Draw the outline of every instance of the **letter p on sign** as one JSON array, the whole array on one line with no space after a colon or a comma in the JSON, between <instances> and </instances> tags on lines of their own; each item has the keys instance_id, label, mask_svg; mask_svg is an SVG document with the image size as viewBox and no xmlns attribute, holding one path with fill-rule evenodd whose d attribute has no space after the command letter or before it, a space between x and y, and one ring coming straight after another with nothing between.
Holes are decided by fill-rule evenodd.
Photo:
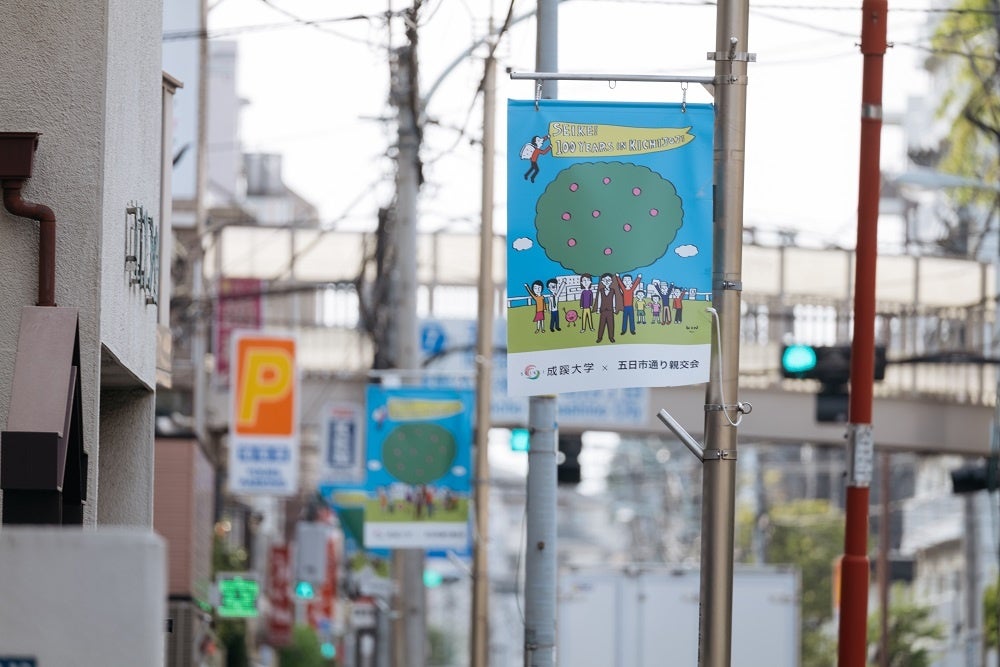
<instances>
[{"instance_id":1,"label":"letter p on sign","mask_svg":"<svg viewBox=\"0 0 1000 667\"><path fill-rule=\"evenodd\" d=\"M233 345L233 367L236 371L236 381L233 387L233 426L235 434L246 436L292 436L295 432L296 412L295 408L296 390L295 339L261 335L245 335L236 334Z\"/></svg>"}]
</instances>

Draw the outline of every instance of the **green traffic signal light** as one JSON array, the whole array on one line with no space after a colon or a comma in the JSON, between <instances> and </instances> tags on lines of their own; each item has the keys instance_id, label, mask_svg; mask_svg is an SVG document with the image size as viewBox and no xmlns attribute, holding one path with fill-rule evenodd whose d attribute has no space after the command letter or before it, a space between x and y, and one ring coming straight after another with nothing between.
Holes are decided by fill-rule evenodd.
<instances>
[{"instance_id":1,"label":"green traffic signal light","mask_svg":"<svg viewBox=\"0 0 1000 667\"><path fill-rule=\"evenodd\" d=\"M804 374L815 369L817 365L817 353L814 347L807 345L791 345L784 348L782 355L781 361L783 373L787 376L794 376L800 374Z\"/></svg>"},{"instance_id":2,"label":"green traffic signal light","mask_svg":"<svg viewBox=\"0 0 1000 667\"><path fill-rule=\"evenodd\" d=\"M429 569L425 569L423 575L424 585L428 588L435 588L439 586L443 583L443 575L437 571Z\"/></svg>"},{"instance_id":3,"label":"green traffic signal light","mask_svg":"<svg viewBox=\"0 0 1000 667\"><path fill-rule=\"evenodd\" d=\"M295 588L295 594L298 598L305 599L313 599L315 596L314 586L308 581L297 581Z\"/></svg>"},{"instance_id":4,"label":"green traffic signal light","mask_svg":"<svg viewBox=\"0 0 1000 667\"><path fill-rule=\"evenodd\" d=\"M336 657L336 647L332 642L326 641L321 644L321 654L323 658L328 659L332 659Z\"/></svg>"},{"instance_id":5,"label":"green traffic signal light","mask_svg":"<svg viewBox=\"0 0 1000 667\"><path fill-rule=\"evenodd\" d=\"M516 428L511 430L510 442L511 450L523 452L529 451L530 447L530 433L529 429L523 428Z\"/></svg>"}]
</instances>

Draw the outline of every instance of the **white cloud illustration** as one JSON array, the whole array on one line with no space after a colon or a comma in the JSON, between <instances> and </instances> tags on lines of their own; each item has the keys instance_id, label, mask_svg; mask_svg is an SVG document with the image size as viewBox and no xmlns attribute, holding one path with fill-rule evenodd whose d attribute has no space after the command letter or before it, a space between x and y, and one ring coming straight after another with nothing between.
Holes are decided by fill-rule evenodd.
<instances>
[{"instance_id":1,"label":"white cloud illustration","mask_svg":"<svg viewBox=\"0 0 1000 667\"><path fill-rule=\"evenodd\" d=\"M513 249L519 251L527 250L533 247L533 243L531 239L526 237L521 237L514 240L512 244Z\"/></svg>"},{"instance_id":2,"label":"white cloud illustration","mask_svg":"<svg viewBox=\"0 0 1000 667\"><path fill-rule=\"evenodd\" d=\"M694 256L698 254L698 248L694 245L689 244L685 245L681 245L675 249L675 253L679 256L685 258Z\"/></svg>"}]
</instances>

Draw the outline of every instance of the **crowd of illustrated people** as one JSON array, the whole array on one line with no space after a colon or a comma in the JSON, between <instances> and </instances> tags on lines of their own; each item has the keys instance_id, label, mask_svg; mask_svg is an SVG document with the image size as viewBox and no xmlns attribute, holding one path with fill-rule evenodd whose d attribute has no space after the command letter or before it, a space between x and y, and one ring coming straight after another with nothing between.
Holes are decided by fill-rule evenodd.
<instances>
[{"instance_id":1,"label":"crowd of illustrated people","mask_svg":"<svg viewBox=\"0 0 1000 667\"><path fill-rule=\"evenodd\" d=\"M431 519L439 508L446 512L455 511L458 507L458 498L455 492L449 488L436 489L431 486L423 484L414 486L401 484L394 484L389 487L380 487L377 492L380 509L382 513L391 515L411 511L413 519Z\"/></svg>"},{"instance_id":2,"label":"crowd of illustrated people","mask_svg":"<svg viewBox=\"0 0 1000 667\"><path fill-rule=\"evenodd\" d=\"M593 275L583 273L579 278L579 299L567 298L568 278L550 278L545 282L538 280L523 285L534 307L534 333L545 333L546 312L549 316L548 332L560 331L560 304L566 305L578 300L579 310L564 310L566 322L574 326L579 323L579 333L594 332L596 319L596 342L601 343L606 335L611 343L616 341L615 335L635 335L637 325L665 325L683 322L684 301L690 298L686 289L671 282L655 279L644 285L641 275L603 273L595 284ZM621 313L620 327L615 327L615 317Z\"/></svg>"}]
</instances>

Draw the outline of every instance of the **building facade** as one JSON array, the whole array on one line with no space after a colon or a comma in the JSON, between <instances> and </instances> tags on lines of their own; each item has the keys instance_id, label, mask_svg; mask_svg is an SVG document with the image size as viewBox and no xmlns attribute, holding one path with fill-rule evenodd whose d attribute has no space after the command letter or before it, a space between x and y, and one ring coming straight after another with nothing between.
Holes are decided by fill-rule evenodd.
<instances>
[{"instance_id":1,"label":"building facade","mask_svg":"<svg viewBox=\"0 0 1000 667\"><path fill-rule=\"evenodd\" d=\"M0 47L0 132L38 133L31 175L21 181L21 197L51 209L55 219L53 294L56 310L71 309L77 314L78 338L80 434L84 453L82 523L152 526L154 397L157 381L157 351L161 344L157 295L160 281L158 247L161 194L163 79L158 44L162 26L159 0L87 0L71 3L40 3L15 0L4 8L4 38ZM31 367L30 333L18 331L23 311L40 302L35 279L40 275L39 223L6 210L0 211L0 235L4 240L0 310L8 314L0 325L0 415L8 430L19 430L21 423L10 407L36 388L14 385L15 359ZM37 377L21 381L24 386L45 381Z\"/></svg>"}]
</instances>

